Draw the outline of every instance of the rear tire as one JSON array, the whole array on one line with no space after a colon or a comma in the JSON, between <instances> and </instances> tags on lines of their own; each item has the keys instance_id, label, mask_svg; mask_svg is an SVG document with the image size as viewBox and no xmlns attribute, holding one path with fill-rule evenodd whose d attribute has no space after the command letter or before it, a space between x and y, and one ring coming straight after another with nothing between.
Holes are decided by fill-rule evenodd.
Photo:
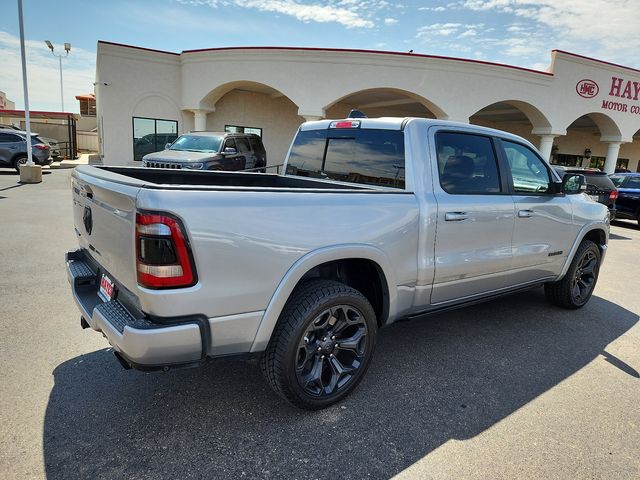
<instances>
[{"instance_id":1,"label":"rear tire","mask_svg":"<svg viewBox=\"0 0 640 480\"><path fill-rule=\"evenodd\" d=\"M329 280L311 280L296 288L281 314L270 341L260 361L262 371L273 390L294 406L309 410L322 409L343 399L356 387L363 377L370 363L375 346L377 329L376 315L369 301L358 291L344 284Z\"/></svg>"},{"instance_id":2,"label":"rear tire","mask_svg":"<svg viewBox=\"0 0 640 480\"><path fill-rule=\"evenodd\" d=\"M21 156L17 156L14 160L14 167L17 172L20 173L20 166L24 165L28 162L28 158L27 156L19 155Z\"/></svg>"},{"instance_id":3,"label":"rear tire","mask_svg":"<svg viewBox=\"0 0 640 480\"><path fill-rule=\"evenodd\" d=\"M580 245L577 250L567 272L561 281L550 283L546 283L544 288L547 299L553 304L568 309L577 309L582 307L588 302L591 297L597 281L600 266L601 254L597 245L593 242L589 240L584 240Z\"/></svg>"}]
</instances>

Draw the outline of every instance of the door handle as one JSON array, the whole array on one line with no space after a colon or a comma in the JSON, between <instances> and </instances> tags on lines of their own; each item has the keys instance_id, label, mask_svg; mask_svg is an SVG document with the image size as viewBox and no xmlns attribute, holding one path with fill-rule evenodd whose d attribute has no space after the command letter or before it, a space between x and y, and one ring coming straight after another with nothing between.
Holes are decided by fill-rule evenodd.
<instances>
[{"instance_id":1,"label":"door handle","mask_svg":"<svg viewBox=\"0 0 640 480\"><path fill-rule=\"evenodd\" d=\"M533 216L534 212L535 211L528 209L524 209L526 210L519 210L518 213L518 217L521 218L529 218Z\"/></svg>"},{"instance_id":2,"label":"door handle","mask_svg":"<svg viewBox=\"0 0 640 480\"><path fill-rule=\"evenodd\" d=\"M466 212L446 212L445 215L445 221L461 221L465 220L469 217L468 216Z\"/></svg>"}]
</instances>

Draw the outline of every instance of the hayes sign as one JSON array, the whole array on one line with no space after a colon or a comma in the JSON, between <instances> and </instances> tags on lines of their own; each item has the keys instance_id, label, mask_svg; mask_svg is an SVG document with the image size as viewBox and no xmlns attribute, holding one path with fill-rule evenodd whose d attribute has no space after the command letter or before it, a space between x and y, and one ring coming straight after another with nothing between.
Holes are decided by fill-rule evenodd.
<instances>
[{"instance_id":1,"label":"hayes sign","mask_svg":"<svg viewBox=\"0 0 640 480\"><path fill-rule=\"evenodd\" d=\"M599 88L596 82L588 79L584 79L577 83L576 88L576 92L581 96L585 98L592 98L596 96L599 92Z\"/></svg>"},{"instance_id":2,"label":"hayes sign","mask_svg":"<svg viewBox=\"0 0 640 480\"><path fill-rule=\"evenodd\" d=\"M608 96L613 97L638 102L640 98L640 82L628 80L615 76L611 78L611 83ZM611 99L604 99L601 104L601 109L616 111L625 113L628 112L636 115L640 115L640 105L635 105L624 102ZM576 84L576 91L582 98L593 98L597 96L599 92L599 87L595 81L587 79L583 79Z\"/></svg>"}]
</instances>

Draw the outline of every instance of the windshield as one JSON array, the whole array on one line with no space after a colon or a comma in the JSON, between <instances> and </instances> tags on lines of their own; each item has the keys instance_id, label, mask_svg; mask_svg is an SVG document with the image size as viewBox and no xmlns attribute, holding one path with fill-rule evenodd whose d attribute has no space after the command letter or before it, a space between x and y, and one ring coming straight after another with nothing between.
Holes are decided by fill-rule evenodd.
<instances>
[{"instance_id":1,"label":"windshield","mask_svg":"<svg viewBox=\"0 0 640 480\"><path fill-rule=\"evenodd\" d=\"M214 152L218 152L222 141L222 137L197 135L182 135L171 145L170 150L185 151L204 152L209 153Z\"/></svg>"}]
</instances>

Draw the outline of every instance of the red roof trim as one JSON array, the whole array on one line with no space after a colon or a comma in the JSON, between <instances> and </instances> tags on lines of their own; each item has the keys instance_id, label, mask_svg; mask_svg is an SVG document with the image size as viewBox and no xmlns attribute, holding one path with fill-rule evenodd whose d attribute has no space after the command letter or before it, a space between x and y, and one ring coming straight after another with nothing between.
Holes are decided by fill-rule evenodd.
<instances>
[{"instance_id":1,"label":"red roof trim","mask_svg":"<svg viewBox=\"0 0 640 480\"><path fill-rule=\"evenodd\" d=\"M78 114L64 112L60 112L40 111L30 110L30 116L38 116L65 117L75 116ZM6 110L0 109L0 117L4 114L9 115L17 115L19 114L24 115L26 111L22 110Z\"/></svg>"},{"instance_id":2,"label":"red roof trim","mask_svg":"<svg viewBox=\"0 0 640 480\"><path fill-rule=\"evenodd\" d=\"M98 43L109 45L122 47L129 48L146 51L152 52L172 55L179 56L180 54L178 53L148 48L119 43L113 42L108 41L98 40Z\"/></svg>"},{"instance_id":3,"label":"red roof trim","mask_svg":"<svg viewBox=\"0 0 640 480\"><path fill-rule=\"evenodd\" d=\"M501 67L538 74L549 76L553 76L552 73L517 66L486 61L454 57L422 54L405 52L400 52L360 49L346 49L330 48L308 47L288 47L266 46L248 46L246 47L223 47L186 50L181 53L195 53L211 51L257 50L289 50L302 51L359 53L391 55L424 58L465 62L484 65ZM159 53L174 55L181 55L178 53L158 50L107 41L99 40L98 43Z\"/></svg>"},{"instance_id":4,"label":"red roof trim","mask_svg":"<svg viewBox=\"0 0 640 480\"><path fill-rule=\"evenodd\" d=\"M570 52L558 49L555 49L551 51L568 55L576 57L595 62L619 68L623 68L631 71L640 73L640 69L635 68L622 65L606 61L597 59L590 57Z\"/></svg>"}]
</instances>

